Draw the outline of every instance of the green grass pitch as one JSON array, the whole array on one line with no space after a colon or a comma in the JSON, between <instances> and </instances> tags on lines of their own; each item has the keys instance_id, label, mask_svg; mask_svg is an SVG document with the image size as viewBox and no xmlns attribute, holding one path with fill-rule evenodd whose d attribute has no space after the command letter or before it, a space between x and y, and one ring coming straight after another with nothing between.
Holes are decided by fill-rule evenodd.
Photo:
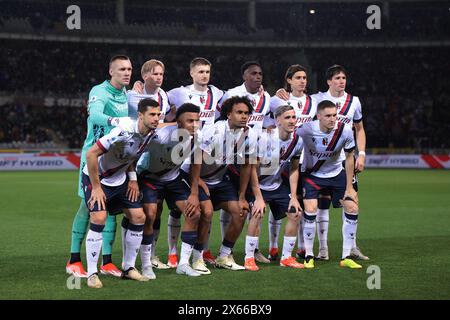
<instances>
[{"instance_id":1,"label":"green grass pitch","mask_svg":"<svg viewBox=\"0 0 450 320\"><path fill-rule=\"evenodd\" d=\"M315 299L450 299L450 171L418 170L366 170L360 177L360 214L358 230L358 244L372 260L363 263L363 270L340 269L338 265L341 252L341 210L331 209L329 238L330 262L317 262L314 270L296 270L281 268L276 264L262 265L259 272L235 272L226 270L212 269L212 275L193 278L177 275L174 270L156 270L157 280L141 283L113 278L101 277L105 287L100 290L89 289L83 279L80 290L68 290L67 285L68 276L65 272L65 264L69 256L72 219L79 205L79 199L76 195L77 172L1 172L0 177L1 246L0 265L0 299L254 299L290 299L294 300ZM381 274L381 289L367 289L367 268L371 265L379 266ZM167 212L162 217L160 241L157 247L157 254L165 259L167 251ZM211 241L212 252L216 254L220 244L219 216L215 213ZM112 260L120 266L120 216ZM244 237L242 234L235 247L235 259L241 263L244 255ZM266 216L259 246L267 255L267 220Z\"/></svg>"}]
</instances>

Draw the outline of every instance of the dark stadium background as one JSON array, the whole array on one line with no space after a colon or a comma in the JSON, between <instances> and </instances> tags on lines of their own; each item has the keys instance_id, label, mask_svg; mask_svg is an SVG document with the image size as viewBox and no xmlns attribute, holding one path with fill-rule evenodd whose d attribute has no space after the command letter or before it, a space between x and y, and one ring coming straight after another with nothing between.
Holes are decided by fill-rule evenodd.
<instances>
[{"instance_id":1,"label":"dark stadium background","mask_svg":"<svg viewBox=\"0 0 450 320\"><path fill-rule=\"evenodd\" d=\"M324 74L327 67L336 63L344 65L349 73L348 91L361 98L369 149L389 147L391 152L422 153L432 150L446 154L449 147L447 135L449 114L450 62L450 7L447 1L289 1L249 1L245 0L219 1L69 1L25 0L19 1L3 0L0 15L0 103L3 115L0 119L0 149L77 149L81 147L85 132L85 101L91 87L107 79L107 63L112 54L123 53L130 56L134 67L133 81L139 80L141 64L152 57L162 60L167 67L163 87L166 91L190 81L188 70L189 61L196 56L207 57L213 64L211 82L224 91L242 83L239 68L244 61L256 59L263 65L265 87L271 95L281 86L285 70L290 64L299 63L309 67L309 93L327 89ZM372 4L378 4L382 11L381 30L370 30L366 27L367 7ZM81 8L81 30L68 30L66 8L73 3ZM62 107L69 102L61 98L83 100L83 107ZM53 102L53 107L45 107L45 100Z\"/></svg>"}]
</instances>

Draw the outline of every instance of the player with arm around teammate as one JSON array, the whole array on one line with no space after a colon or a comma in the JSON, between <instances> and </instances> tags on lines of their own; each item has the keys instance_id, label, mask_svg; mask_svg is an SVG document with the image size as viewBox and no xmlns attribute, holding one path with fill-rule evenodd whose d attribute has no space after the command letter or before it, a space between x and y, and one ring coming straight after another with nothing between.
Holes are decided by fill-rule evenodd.
<instances>
[{"instance_id":1,"label":"player with arm around teammate","mask_svg":"<svg viewBox=\"0 0 450 320\"><path fill-rule=\"evenodd\" d=\"M292 106L295 112L297 121L296 128L305 123L312 121L316 115L317 105L316 99L306 93L307 83L307 68L298 64L293 64L287 70L284 79L285 83L284 88L286 92L286 100L276 96L271 97L270 104L271 115L274 115L278 107L284 105ZM278 238L280 231L282 221L274 219L272 212L269 212L269 259L273 261L278 260ZM304 259L304 253L302 220L299 221L298 245L297 256ZM289 163L287 163L282 174L287 178L289 171ZM302 186L299 183L299 191ZM300 166L302 161L300 157ZM301 197L301 192L298 196Z\"/></svg>"},{"instance_id":2,"label":"player with arm around teammate","mask_svg":"<svg viewBox=\"0 0 450 320\"><path fill-rule=\"evenodd\" d=\"M168 91L169 103L177 109L184 103L191 103L200 107L200 131L214 125L217 106L223 95L223 91L210 83L211 70L212 66L211 62L202 57L196 57L190 61L189 70L192 80L192 84L185 86L181 86ZM171 210L168 219L168 242L169 248L168 261L168 265L174 268L178 265L177 246L180 229L180 221L181 213L177 210ZM215 264L215 258L208 249L209 235L209 229L207 241L204 243L205 249L203 252L203 256L206 262L210 264Z\"/></svg>"}]
</instances>

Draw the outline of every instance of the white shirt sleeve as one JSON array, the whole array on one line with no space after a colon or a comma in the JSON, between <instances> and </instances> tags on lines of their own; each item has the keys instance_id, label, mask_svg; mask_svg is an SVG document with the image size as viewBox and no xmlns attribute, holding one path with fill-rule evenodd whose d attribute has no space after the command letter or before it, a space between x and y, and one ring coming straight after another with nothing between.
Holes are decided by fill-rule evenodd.
<instances>
[{"instance_id":1,"label":"white shirt sleeve","mask_svg":"<svg viewBox=\"0 0 450 320\"><path fill-rule=\"evenodd\" d=\"M350 126L346 125L343 126L345 126L344 129L343 134L345 134L345 138L344 149L345 152L349 152L353 150L355 147L355 142L353 134L353 132Z\"/></svg>"},{"instance_id":2,"label":"white shirt sleeve","mask_svg":"<svg viewBox=\"0 0 450 320\"><path fill-rule=\"evenodd\" d=\"M363 116L362 115L362 109L360 101L358 97L354 97L355 108L355 112L353 117L353 121L355 122L359 122L361 121Z\"/></svg>"},{"instance_id":3,"label":"white shirt sleeve","mask_svg":"<svg viewBox=\"0 0 450 320\"><path fill-rule=\"evenodd\" d=\"M185 95L185 91L183 87L177 87L179 88L175 88L167 92L167 94L170 106L171 105L175 105L177 109L185 102L186 102Z\"/></svg>"},{"instance_id":4,"label":"white shirt sleeve","mask_svg":"<svg viewBox=\"0 0 450 320\"><path fill-rule=\"evenodd\" d=\"M110 149L112 145L118 141L124 140L128 137L130 133L124 131L119 127L115 127L115 128L111 130L109 134L106 135L99 139L96 143L99 148L105 153Z\"/></svg>"}]
</instances>

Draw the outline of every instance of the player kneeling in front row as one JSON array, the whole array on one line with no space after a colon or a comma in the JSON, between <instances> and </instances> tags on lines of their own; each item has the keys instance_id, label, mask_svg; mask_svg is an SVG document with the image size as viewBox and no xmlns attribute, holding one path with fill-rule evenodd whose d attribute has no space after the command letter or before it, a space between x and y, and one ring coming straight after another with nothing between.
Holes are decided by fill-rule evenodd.
<instances>
[{"instance_id":1,"label":"player kneeling in front row","mask_svg":"<svg viewBox=\"0 0 450 320\"><path fill-rule=\"evenodd\" d=\"M128 181L126 173L127 168L142 154L150 140L154 138L154 132L158 124L160 113L158 103L150 99L143 99L138 106L138 118L133 127L133 131L128 131L119 127L115 128L111 132L100 139L87 152L87 164L83 169L83 189L90 213L90 227L86 239L86 251L88 267L88 276L87 283L89 287L99 288L103 286L98 276L97 264L102 245L102 231L105 225L107 215L106 211L119 212L112 205L122 208L130 222L123 239L124 245L123 277L140 281L149 281L147 277L142 276L135 268L135 261L142 239L145 217L140 201L132 201L137 199L135 194L128 195Z\"/></svg>"},{"instance_id":2,"label":"player kneeling in front row","mask_svg":"<svg viewBox=\"0 0 450 320\"><path fill-rule=\"evenodd\" d=\"M356 236L358 212L358 203L357 194L352 185L352 180L354 169L353 151L355 147L355 143L351 127L341 122L337 122L337 109L335 104L327 99L319 103L317 111L317 120L307 123L297 129L297 134L304 140L304 157L302 170L306 170L302 180L304 191L304 204L305 210L303 218L303 233L306 253L305 268L314 268L314 261L313 246L316 229L316 219L318 207L318 199L320 191L330 191L333 196L332 200L335 207L343 207L345 217L342 228L343 242L342 260L340 262L340 267L363 268L349 257L353 245L353 241ZM342 162L345 158L345 171L342 167ZM345 151L345 156L340 151Z\"/></svg>"}]
</instances>

